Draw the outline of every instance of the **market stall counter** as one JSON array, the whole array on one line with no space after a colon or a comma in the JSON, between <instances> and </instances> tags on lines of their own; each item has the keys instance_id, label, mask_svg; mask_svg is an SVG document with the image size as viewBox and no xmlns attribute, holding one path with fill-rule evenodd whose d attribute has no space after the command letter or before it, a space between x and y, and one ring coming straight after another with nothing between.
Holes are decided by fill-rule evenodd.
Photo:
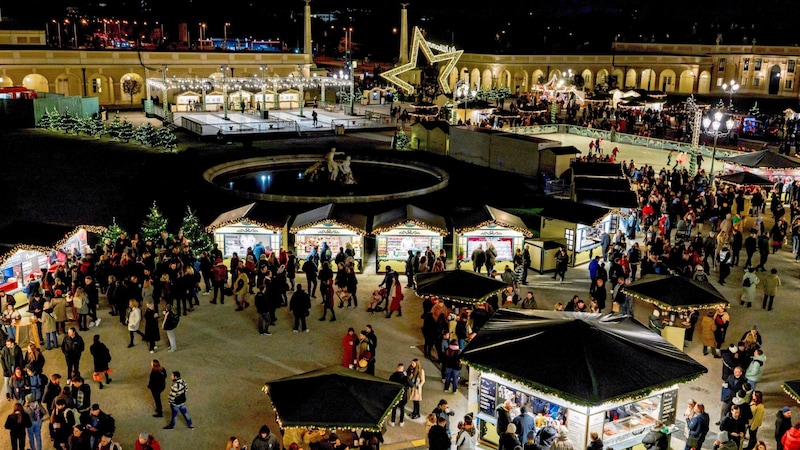
<instances>
[{"instance_id":1,"label":"market stall counter","mask_svg":"<svg viewBox=\"0 0 800 450\"><path fill-rule=\"evenodd\" d=\"M444 217L411 205L407 205L373 216L372 233L376 238L376 273L385 273L385 266L391 266L400 273L404 272L409 250L414 253L419 252L423 255L429 247L437 256L443 245L443 239L448 233Z\"/></svg>"},{"instance_id":2,"label":"market stall counter","mask_svg":"<svg viewBox=\"0 0 800 450\"><path fill-rule=\"evenodd\" d=\"M289 215L275 214L273 210L259 203L255 202L220 214L211 224L206 227L206 232L213 234L213 240L222 252L224 258L230 258L235 252L241 257L247 254L247 248L253 249L260 242L265 248L267 254L282 249L287 239Z\"/></svg>"},{"instance_id":3,"label":"market stall counter","mask_svg":"<svg viewBox=\"0 0 800 450\"><path fill-rule=\"evenodd\" d=\"M511 263L516 249L522 249L524 238L534 236L525 223L517 216L496 208L486 205L457 212L453 217L457 268L465 270L474 270L471 257L476 249L480 248L485 251L491 245L497 253L496 260L496 266L499 272L502 268L502 263Z\"/></svg>"},{"instance_id":4,"label":"market stall counter","mask_svg":"<svg viewBox=\"0 0 800 450\"><path fill-rule=\"evenodd\" d=\"M355 269L359 272L363 271L364 237L366 233L367 217L363 215L351 212L331 203L297 215L289 232L295 236L295 254L298 260L306 259L312 252L313 248L322 249L324 243L331 249L333 259L341 247L347 252L352 252L352 257L355 263ZM331 264L331 268L335 271L336 267Z\"/></svg>"},{"instance_id":5,"label":"market stall counter","mask_svg":"<svg viewBox=\"0 0 800 450\"><path fill-rule=\"evenodd\" d=\"M629 316L549 311L500 309L481 329L463 351L463 358L469 370L468 410L477 415L482 443L497 445L496 410L510 400L512 420L522 406L526 406L539 424L552 423L565 426L575 448L587 448L590 432L598 432L606 447L629 448L639 444L646 433L660 422L666 428L676 421L678 385L692 380L706 373L708 369ZM542 358L529 349L551 347L553 342L572 351L560 353L558 358ZM636 370L619 370L635 362Z\"/></svg>"}]
</instances>

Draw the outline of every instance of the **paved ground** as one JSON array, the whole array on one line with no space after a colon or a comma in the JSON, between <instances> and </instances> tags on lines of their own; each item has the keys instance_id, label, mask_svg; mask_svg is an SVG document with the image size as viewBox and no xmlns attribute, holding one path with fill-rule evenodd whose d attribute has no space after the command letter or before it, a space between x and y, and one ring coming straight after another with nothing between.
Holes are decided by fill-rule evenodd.
<instances>
[{"instance_id":1,"label":"paved ground","mask_svg":"<svg viewBox=\"0 0 800 450\"><path fill-rule=\"evenodd\" d=\"M369 323L374 327L379 338L376 375L387 378L397 364L419 356L421 302L408 290L403 317L387 319L364 311L364 299L380 279L369 266L360 277L361 308L337 310L337 322L317 322L318 304L309 321L310 333L292 334L288 312L281 310L273 336L258 336L254 308L235 313L233 304L209 305L207 296L200 296L201 306L182 321L177 331L179 351L168 354L165 340L153 356L136 338L136 348L126 349L128 335L123 327L101 307L102 325L82 334L89 343L93 334L98 333L111 349L114 382L101 391L93 384L93 400L117 419L117 439L128 449L142 430L156 435L165 449L196 448L222 448L229 436L238 436L249 444L261 424L267 423L275 433L278 429L266 395L260 390L266 381L339 363L341 359L341 339L349 326L359 330ZM86 217L98 217L98 210L114 215L110 200L130 198L129 190L143 190L145 194L171 205L184 203L197 198L180 177L164 182L171 170L183 170L185 166L156 170L147 162L136 163L138 148L132 147L119 153L108 153L108 161L83 160L64 150L35 148L48 158L38 157L40 171L26 172L25 178L14 176L34 163L10 164L7 176L11 183L9 197L28 205L32 213L11 203L9 213L44 219L80 216L74 209L81 196L96 199L98 204L85 206ZM780 389L781 382L800 377L797 354L787 346L798 341L796 322L800 284L797 267L786 250L770 257L769 267L777 267L784 283L772 313L757 307L746 309L733 302L729 335L734 340L756 323L763 336L767 360L765 376L758 388L765 393L767 412L760 435L770 446L774 413L781 406L795 404ZM162 430L166 420L152 418L152 405L146 388L150 359L159 358L168 370L180 370L189 385L188 407L198 429L190 432L182 421L174 430ZM706 404L714 423L718 418L721 361L703 356L697 338L686 351L709 368L709 374L680 389L679 402L693 398ZM531 275L540 307L548 308L557 301L565 302L574 294L587 295L589 283L586 266L569 270L566 283L555 283L546 275ZM388 450L419 446L424 432L422 420L407 421L407 426L390 428L385 436ZM430 411L442 396L442 386L433 363L423 362L429 378L424 390L422 413ZM667 156L660 151L622 147L620 158L664 164ZM87 163L92 171L116 170L116 176L99 183L80 183L80 172ZM66 366L59 351L46 351L45 373L64 372ZM734 268L728 284L720 289L730 301L737 298L742 271ZM466 399L460 394L446 397L459 414L466 409ZM588 139L564 136L565 142L587 149ZM26 195L45 183L49 187L46 194ZM38 139L13 140L15 149L22 143L35 146ZM87 351L81 365L86 372L91 366L91 358ZM636 316L648 315L649 308L637 304ZM8 448L8 436L0 432L0 448ZM213 205L215 210L238 206L228 199L229 205ZM10 410L10 404L0 405L0 416ZM40 172L62 174L58 177L44 177ZM125 204L116 204L120 214L125 214ZM683 443L675 439L672 448L681 448ZM52 206L55 202L70 206L60 209ZM209 202L221 201L209 193ZM364 139L384 135L368 134ZM375 144L386 149L385 141Z\"/></svg>"}]
</instances>

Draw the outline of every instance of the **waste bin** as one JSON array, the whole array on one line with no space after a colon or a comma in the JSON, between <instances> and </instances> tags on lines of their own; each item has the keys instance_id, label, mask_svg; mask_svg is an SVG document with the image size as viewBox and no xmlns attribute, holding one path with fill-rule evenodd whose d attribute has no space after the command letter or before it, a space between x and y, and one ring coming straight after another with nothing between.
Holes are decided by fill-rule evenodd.
<instances>
[{"instance_id":1,"label":"waste bin","mask_svg":"<svg viewBox=\"0 0 800 450\"><path fill-rule=\"evenodd\" d=\"M269 110L262 110L261 113L261 119L269 119Z\"/></svg>"},{"instance_id":2,"label":"waste bin","mask_svg":"<svg viewBox=\"0 0 800 450\"><path fill-rule=\"evenodd\" d=\"M335 135L339 136L343 136L345 133L345 126L340 124L337 124L335 127Z\"/></svg>"}]
</instances>

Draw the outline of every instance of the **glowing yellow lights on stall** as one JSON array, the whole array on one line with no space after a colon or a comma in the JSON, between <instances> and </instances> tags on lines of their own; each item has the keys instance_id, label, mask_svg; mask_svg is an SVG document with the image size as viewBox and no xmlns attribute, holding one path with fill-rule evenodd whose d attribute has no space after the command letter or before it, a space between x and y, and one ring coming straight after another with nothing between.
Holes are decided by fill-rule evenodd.
<instances>
[{"instance_id":1,"label":"glowing yellow lights on stall","mask_svg":"<svg viewBox=\"0 0 800 450\"><path fill-rule=\"evenodd\" d=\"M408 72L417 68L418 53L421 50L429 63L434 63L448 61L447 65L441 72L438 78L439 85L443 93L447 94L452 93L448 83L449 76L464 51L428 43L425 39L420 29L415 26L412 41L409 62L381 73L381 77L402 89L408 94L414 93L415 89L413 85L399 78L399 75ZM434 49L440 52L435 54Z\"/></svg>"}]
</instances>

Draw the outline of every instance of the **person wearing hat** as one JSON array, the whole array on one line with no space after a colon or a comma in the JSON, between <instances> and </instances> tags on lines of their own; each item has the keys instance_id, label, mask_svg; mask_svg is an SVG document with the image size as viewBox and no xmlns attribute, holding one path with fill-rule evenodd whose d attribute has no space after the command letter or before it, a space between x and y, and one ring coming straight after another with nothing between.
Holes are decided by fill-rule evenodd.
<instances>
[{"instance_id":1,"label":"person wearing hat","mask_svg":"<svg viewBox=\"0 0 800 450\"><path fill-rule=\"evenodd\" d=\"M775 430L776 450L783 450L784 446L782 441L783 437L790 428L792 428L792 418L791 407L785 406L780 409L776 412Z\"/></svg>"},{"instance_id":2,"label":"person wearing hat","mask_svg":"<svg viewBox=\"0 0 800 450\"><path fill-rule=\"evenodd\" d=\"M259 433L253 440L250 447L250 450L281 450L281 444L274 434L271 434L269 427L265 424L260 427Z\"/></svg>"},{"instance_id":3,"label":"person wearing hat","mask_svg":"<svg viewBox=\"0 0 800 450\"><path fill-rule=\"evenodd\" d=\"M747 382L747 380L744 375L744 371L741 366L734 367L732 372L724 381L722 385L720 420L715 424L719 425L722 420L729 412L733 404L733 400L736 395Z\"/></svg>"},{"instance_id":4,"label":"person wearing hat","mask_svg":"<svg viewBox=\"0 0 800 450\"><path fill-rule=\"evenodd\" d=\"M516 424L510 423L507 427L505 432L500 435L499 438L498 450L512 450L521 445L518 438L516 434L517 429Z\"/></svg>"},{"instance_id":5,"label":"person wearing hat","mask_svg":"<svg viewBox=\"0 0 800 450\"><path fill-rule=\"evenodd\" d=\"M224 288L228 278L228 269L225 265L221 257L217 257L215 260L215 264L211 269L211 274L213 290L213 296L210 302L212 304L216 304L218 296L221 304L224 304Z\"/></svg>"},{"instance_id":6,"label":"person wearing hat","mask_svg":"<svg viewBox=\"0 0 800 450\"><path fill-rule=\"evenodd\" d=\"M93 403L89 410L81 413L80 420L81 424L84 425L91 435L91 447L96 448L97 443L104 435L112 436L116 429L115 419L110 415L101 410L99 404Z\"/></svg>"},{"instance_id":7,"label":"person wearing hat","mask_svg":"<svg viewBox=\"0 0 800 450\"><path fill-rule=\"evenodd\" d=\"M160 444L155 437L147 432L143 432L139 434L138 438L135 442L135 446L134 450L161 450ZM255 446L252 447L255 448Z\"/></svg>"},{"instance_id":8,"label":"person wearing hat","mask_svg":"<svg viewBox=\"0 0 800 450\"><path fill-rule=\"evenodd\" d=\"M550 450L573 450L574 446L573 442L569 439L568 434L568 428L562 425L558 429L558 435L550 446ZM666 450L666 447L662 448L659 450Z\"/></svg>"},{"instance_id":9,"label":"person wearing hat","mask_svg":"<svg viewBox=\"0 0 800 450\"><path fill-rule=\"evenodd\" d=\"M42 450L42 436L41 434L42 422L47 413L40 403L36 398L34 394L28 393L25 398L24 411L30 418L31 422L31 426L26 430L31 450Z\"/></svg>"}]
</instances>

